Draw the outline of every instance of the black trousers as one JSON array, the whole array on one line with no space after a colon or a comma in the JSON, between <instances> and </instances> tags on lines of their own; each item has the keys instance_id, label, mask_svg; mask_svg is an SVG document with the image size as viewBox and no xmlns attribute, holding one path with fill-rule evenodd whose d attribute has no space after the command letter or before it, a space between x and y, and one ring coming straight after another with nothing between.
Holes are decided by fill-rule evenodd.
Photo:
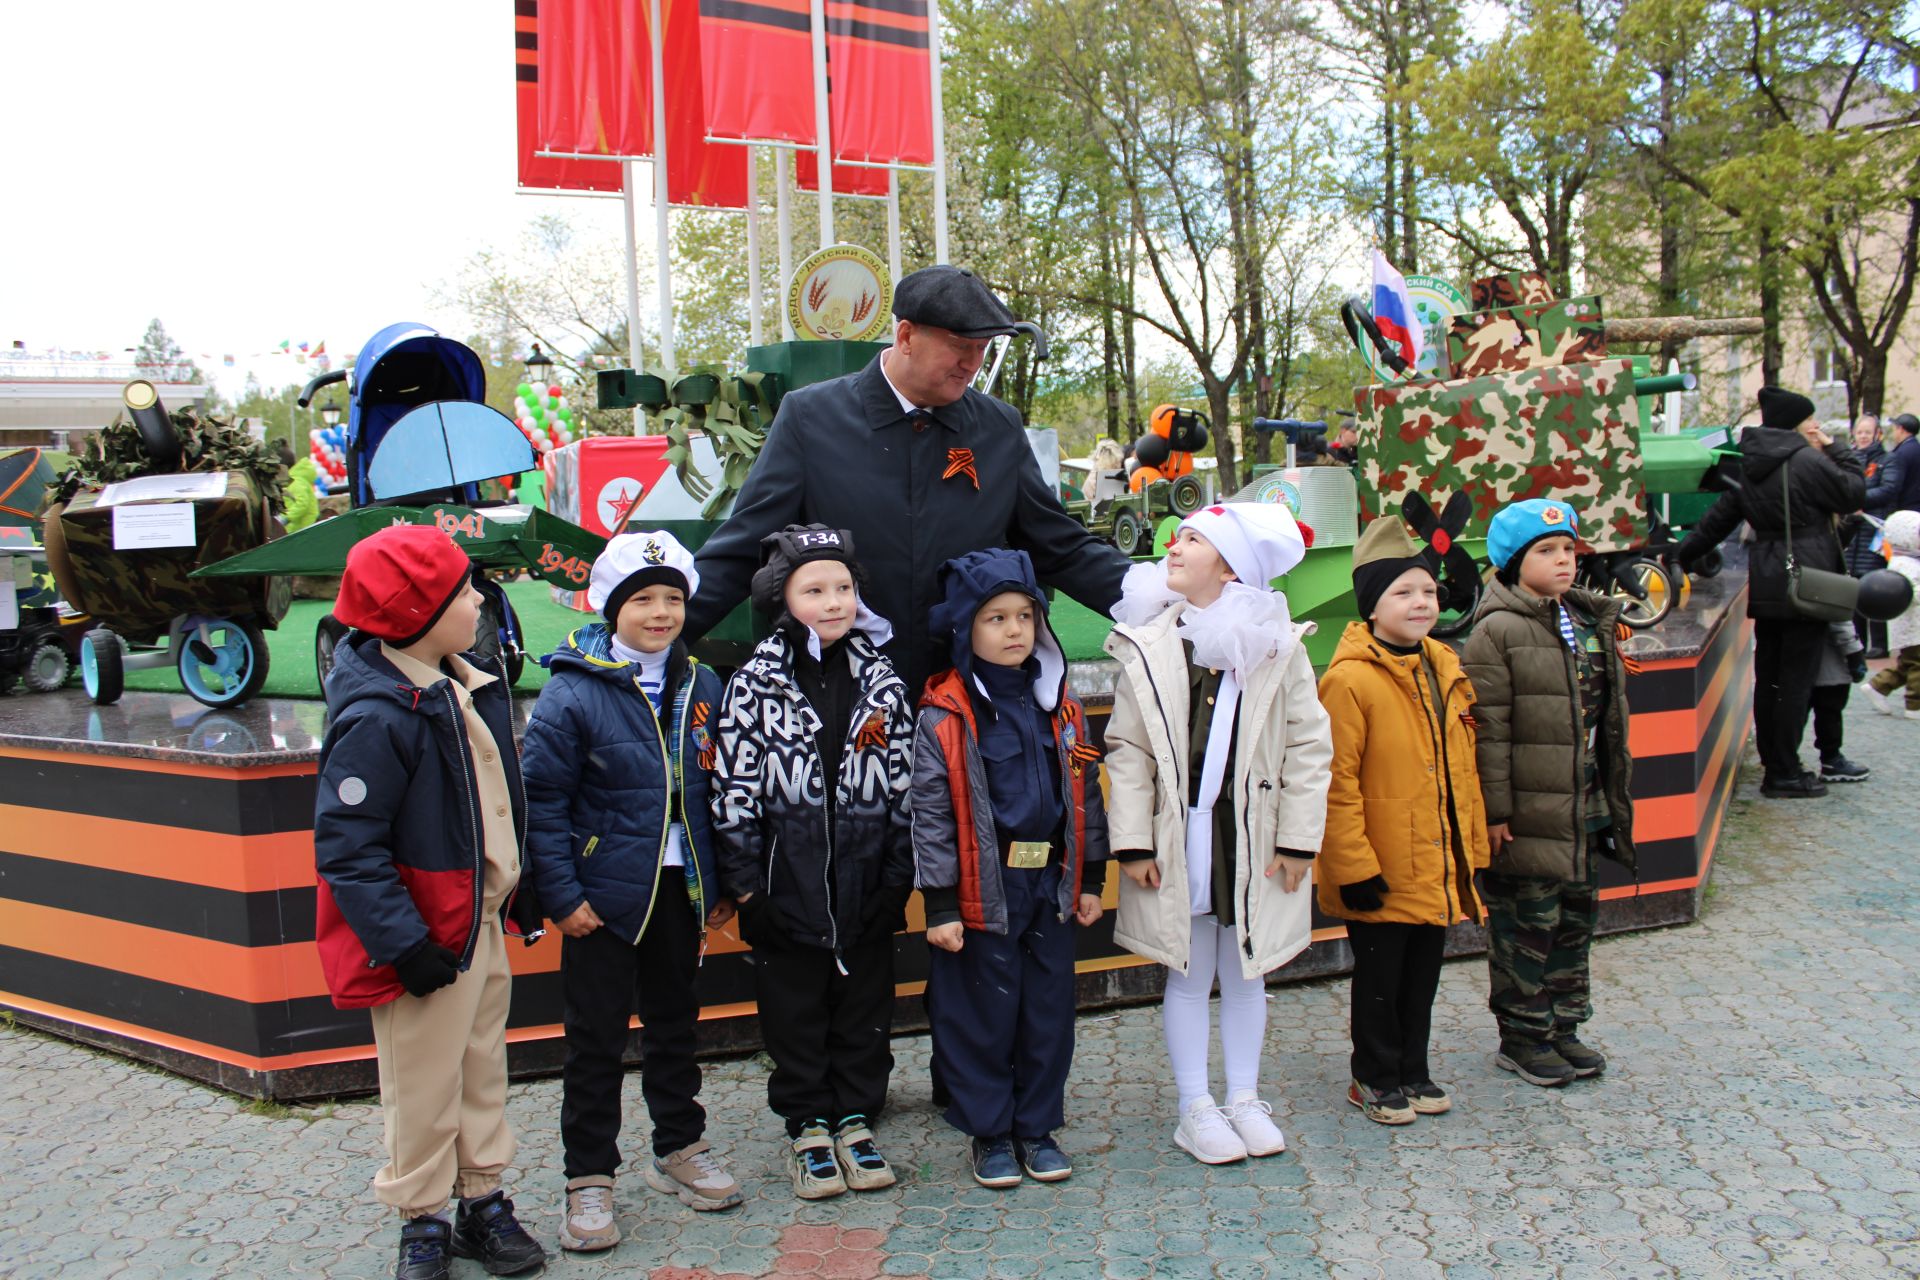
<instances>
[{"instance_id":1,"label":"black trousers","mask_svg":"<svg viewBox=\"0 0 1920 1280\"><path fill-rule=\"evenodd\" d=\"M1064 1095L1074 1050L1074 921L1059 919L1060 865L1040 869L1003 869L1009 931L1003 935L968 929L961 951L929 950L928 1009L936 1074L950 1096L945 1118L963 1133L984 1139L1009 1135L1034 1139L1050 1134L1064 1124Z\"/></svg>"},{"instance_id":2,"label":"black trousers","mask_svg":"<svg viewBox=\"0 0 1920 1280\"><path fill-rule=\"evenodd\" d=\"M1811 691L1810 699L1815 747L1822 761L1830 760L1842 754L1844 711L1849 699L1851 684L1815 686Z\"/></svg>"},{"instance_id":3,"label":"black trousers","mask_svg":"<svg viewBox=\"0 0 1920 1280\"><path fill-rule=\"evenodd\" d=\"M1822 649L1827 640L1827 624L1815 619L1755 619L1755 677L1754 710L1756 744L1767 777L1783 779L1799 775L1804 769L1799 755L1810 708L1812 689Z\"/></svg>"},{"instance_id":4,"label":"black trousers","mask_svg":"<svg viewBox=\"0 0 1920 1280\"><path fill-rule=\"evenodd\" d=\"M890 1039L894 994L892 935L846 947L838 964L829 950L797 944L756 946L751 957L762 1038L774 1065L768 1084L768 1106L785 1120L789 1137L797 1137L808 1121L822 1119L835 1126L852 1114L876 1119L885 1107L893 1062Z\"/></svg>"},{"instance_id":5,"label":"black trousers","mask_svg":"<svg viewBox=\"0 0 1920 1280\"><path fill-rule=\"evenodd\" d=\"M562 1135L567 1178L615 1174L622 1160L617 1144L622 1112L623 1057L631 1017L637 1009L642 1023L642 1091L653 1126L653 1153L664 1157L702 1138L706 1114L698 1101L702 1077L695 1058L699 929L683 882L668 868L645 932L637 945L603 927L582 938L563 938L561 971L567 1051L563 1069Z\"/></svg>"},{"instance_id":6,"label":"black trousers","mask_svg":"<svg viewBox=\"0 0 1920 1280\"><path fill-rule=\"evenodd\" d=\"M1446 931L1445 926L1349 921L1348 934L1354 957L1351 996L1352 1077L1376 1091L1389 1092L1432 1079L1427 1058L1432 1006L1440 977Z\"/></svg>"}]
</instances>

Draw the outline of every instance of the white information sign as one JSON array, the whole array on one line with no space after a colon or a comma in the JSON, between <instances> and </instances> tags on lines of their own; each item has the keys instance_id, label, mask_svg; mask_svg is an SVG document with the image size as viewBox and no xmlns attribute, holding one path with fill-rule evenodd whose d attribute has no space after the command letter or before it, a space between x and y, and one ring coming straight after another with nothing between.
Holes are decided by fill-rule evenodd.
<instances>
[{"instance_id":1,"label":"white information sign","mask_svg":"<svg viewBox=\"0 0 1920 1280\"><path fill-rule=\"evenodd\" d=\"M196 545L194 507L190 502L113 507L113 546L117 550L187 547Z\"/></svg>"}]
</instances>

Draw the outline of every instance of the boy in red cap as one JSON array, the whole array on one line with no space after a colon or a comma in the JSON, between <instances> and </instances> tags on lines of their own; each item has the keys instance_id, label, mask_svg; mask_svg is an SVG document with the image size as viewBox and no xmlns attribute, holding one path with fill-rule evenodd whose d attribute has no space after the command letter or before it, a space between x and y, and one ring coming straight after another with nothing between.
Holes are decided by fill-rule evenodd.
<instances>
[{"instance_id":1,"label":"boy in red cap","mask_svg":"<svg viewBox=\"0 0 1920 1280\"><path fill-rule=\"evenodd\" d=\"M538 937L539 911L530 894L515 894L524 869L525 808L505 683L472 652L482 598L472 585L470 560L445 534L431 528L394 525L357 544L349 555L334 616L355 630L339 648L326 688L329 718L316 787L317 945L336 1007L369 1009L376 1043L388 1163L374 1178L375 1195L402 1215L397 1280L437 1280L448 1275L449 1255L477 1258L492 1275L516 1274L542 1266L545 1252L519 1225L499 1182L517 1147L504 1115L507 1074L504 1034L511 980L504 933ZM443 1216L450 1189L461 1198L454 1222Z\"/></svg>"}]
</instances>

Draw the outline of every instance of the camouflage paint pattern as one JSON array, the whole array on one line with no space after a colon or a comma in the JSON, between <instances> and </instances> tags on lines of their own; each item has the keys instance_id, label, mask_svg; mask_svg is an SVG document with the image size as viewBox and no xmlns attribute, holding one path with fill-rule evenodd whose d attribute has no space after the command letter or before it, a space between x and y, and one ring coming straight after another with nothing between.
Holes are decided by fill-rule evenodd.
<instances>
[{"instance_id":1,"label":"camouflage paint pattern","mask_svg":"<svg viewBox=\"0 0 1920 1280\"><path fill-rule=\"evenodd\" d=\"M1556 297L1544 273L1532 271L1521 271L1494 275L1476 279L1471 284L1469 293L1471 309L1477 311L1550 302Z\"/></svg>"},{"instance_id":2,"label":"camouflage paint pattern","mask_svg":"<svg viewBox=\"0 0 1920 1280\"><path fill-rule=\"evenodd\" d=\"M1454 317L1447 338L1449 364L1454 378L1474 377L1498 372L1559 364L1591 363L1608 358L1600 298L1591 295L1551 302L1468 313Z\"/></svg>"},{"instance_id":3,"label":"camouflage paint pattern","mask_svg":"<svg viewBox=\"0 0 1920 1280\"><path fill-rule=\"evenodd\" d=\"M96 506L99 490L83 490L47 513L45 534L51 560L68 603L129 640L144 643L164 637L174 617L184 613L252 619L265 629L275 628L291 604L291 588L287 577L189 579L191 571L263 544L277 523L269 516L256 485L244 471L229 471L225 496L194 502L197 547L115 550L113 543L113 508Z\"/></svg>"},{"instance_id":4,"label":"camouflage paint pattern","mask_svg":"<svg viewBox=\"0 0 1920 1280\"><path fill-rule=\"evenodd\" d=\"M1597 858L1587 879L1578 882L1485 873L1480 893L1487 915L1489 979L1489 1004L1505 1041L1543 1041L1571 1033L1591 1016L1590 951L1599 906Z\"/></svg>"},{"instance_id":5,"label":"camouflage paint pattern","mask_svg":"<svg viewBox=\"0 0 1920 1280\"><path fill-rule=\"evenodd\" d=\"M1637 406L1630 360L1619 358L1593 363L1540 367L1467 379L1364 387L1355 392L1361 437L1358 497L1365 518L1397 510L1404 494L1415 491L1442 499L1457 491L1465 491L1475 506L1462 537L1483 538L1492 516L1510 501L1546 495L1570 502L1580 514L1585 543L1596 551L1614 551L1644 545L1648 532L1641 469Z\"/></svg>"}]
</instances>

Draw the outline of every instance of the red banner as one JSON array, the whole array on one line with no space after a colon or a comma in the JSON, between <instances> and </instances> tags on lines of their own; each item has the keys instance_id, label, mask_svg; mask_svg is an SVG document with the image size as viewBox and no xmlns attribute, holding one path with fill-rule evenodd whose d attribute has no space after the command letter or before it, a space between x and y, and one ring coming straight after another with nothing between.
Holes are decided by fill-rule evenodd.
<instances>
[{"instance_id":1,"label":"red banner","mask_svg":"<svg viewBox=\"0 0 1920 1280\"><path fill-rule=\"evenodd\" d=\"M888 173L886 169L852 165L836 164L833 168L833 188L836 194L884 197L888 191ZM818 191L818 161L814 151L796 151L794 173L796 186L803 191Z\"/></svg>"},{"instance_id":2,"label":"red banner","mask_svg":"<svg viewBox=\"0 0 1920 1280\"><path fill-rule=\"evenodd\" d=\"M835 159L890 163L931 164L933 157L928 13L925 0L828 0L826 7L832 141Z\"/></svg>"},{"instance_id":3,"label":"red banner","mask_svg":"<svg viewBox=\"0 0 1920 1280\"><path fill-rule=\"evenodd\" d=\"M809 0L699 0L701 65L708 136L813 143L815 134Z\"/></svg>"},{"instance_id":4,"label":"red banner","mask_svg":"<svg viewBox=\"0 0 1920 1280\"><path fill-rule=\"evenodd\" d=\"M560 160L536 154L543 149L538 139L538 27L537 18L538 0L515 0L515 49L517 153L517 183L524 190L620 191L622 179L620 165L601 161Z\"/></svg>"},{"instance_id":5,"label":"red banner","mask_svg":"<svg viewBox=\"0 0 1920 1280\"><path fill-rule=\"evenodd\" d=\"M744 210L748 191L747 149L743 146L705 143L708 132L704 109L701 11L698 0L661 0L666 36L663 53L667 85L668 167L669 203ZM646 0L639 0L638 7L647 12Z\"/></svg>"}]
</instances>

